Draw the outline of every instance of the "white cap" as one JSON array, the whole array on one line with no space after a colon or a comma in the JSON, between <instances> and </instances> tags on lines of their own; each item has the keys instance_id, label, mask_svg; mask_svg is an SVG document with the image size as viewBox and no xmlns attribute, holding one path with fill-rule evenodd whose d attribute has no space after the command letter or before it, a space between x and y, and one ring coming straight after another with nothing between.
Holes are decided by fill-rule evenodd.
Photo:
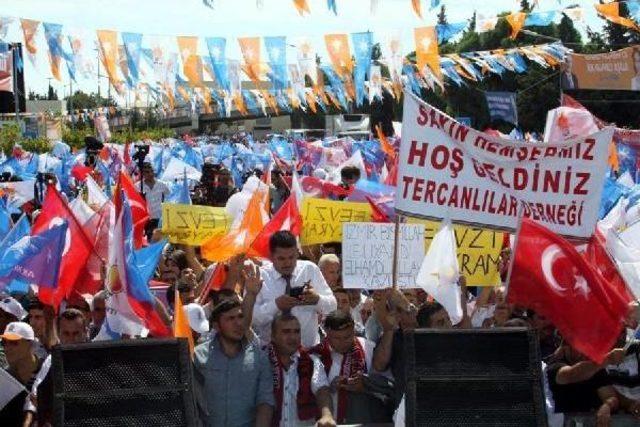
<instances>
[{"instance_id":1,"label":"white cap","mask_svg":"<svg viewBox=\"0 0 640 427\"><path fill-rule=\"evenodd\" d=\"M23 319L27 316L27 312L18 301L13 298L9 296L0 299L0 309L14 316L19 320Z\"/></svg>"},{"instance_id":2,"label":"white cap","mask_svg":"<svg viewBox=\"0 0 640 427\"><path fill-rule=\"evenodd\" d=\"M201 305L196 303L192 303L183 307L184 311L188 318L189 325L192 330L201 334L203 334L209 331L209 323L206 317L204 310Z\"/></svg>"},{"instance_id":3,"label":"white cap","mask_svg":"<svg viewBox=\"0 0 640 427\"><path fill-rule=\"evenodd\" d=\"M22 339L31 341L35 340L34 332L32 328L28 323L22 322L10 322L7 326L4 332L0 337L2 339L14 341Z\"/></svg>"}]
</instances>

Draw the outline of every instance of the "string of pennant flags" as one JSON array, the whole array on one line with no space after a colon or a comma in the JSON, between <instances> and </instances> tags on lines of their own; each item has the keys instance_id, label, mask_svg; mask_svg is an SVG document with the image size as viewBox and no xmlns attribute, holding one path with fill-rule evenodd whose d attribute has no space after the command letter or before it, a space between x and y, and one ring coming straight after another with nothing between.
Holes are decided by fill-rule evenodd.
<instances>
[{"instance_id":1,"label":"string of pennant flags","mask_svg":"<svg viewBox=\"0 0 640 427\"><path fill-rule=\"evenodd\" d=\"M172 110L177 103L199 103L206 112L229 116L234 107L242 114L265 114L269 110L276 112L301 108L315 112L331 105L348 112L351 102L358 106L381 98L384 91L398 98L404 86L415 92L425 88L444 87L445 77L448 84L462 85L483 80L489 74L501 75L506 71L524 73L532 62L544 67L553 67L562 62L568 50L558 43L489 51L440 55L438 45L456 36L468 27L468 22L414 28L415 51L417 63L413 64L406 60L399 32L385 34L379 41L383 56L377 61L370 60L374 44L374 33L326 34L324 38L329 64L317 64L316 47L307 38L296 39L293 46L286 37L241 37L237 39L243 61L227 58L228 39L221 37L176 36L173 43L166 43L167 37L147 36L137 33L98 30L93 38L90 33L66 32L61 24L0 16L0 39L5 38L10 25L19 24L28 58L35 63L35 57L40 51L36 41L38 32L43 29L51 75L62 82L62 62L66 64L70 80L77 81L78 77L89 78L95 75L88 51L94 42L99 51L99 56L110 83L119 95L133 93L137 102L143 93ZM575 21L582 21L584 14L581 7L569 7L559 11L515 13L502 17L511 27L511 37L515 38L523 27L549 25L563 14ZM619 2L595 5L599 13L611 21L630 27L635 24L633 20L619 16ZM478 16L476 32L492 31L500 18ZM296 60L291 64L287 58L287 47L296 47ZM242 75L254 82L256 89L245 89L241 83ZM199 47L204 40L207 54L199 56ZM626 1L631 16L635 10Z\"/></svg>"}]
</instances>

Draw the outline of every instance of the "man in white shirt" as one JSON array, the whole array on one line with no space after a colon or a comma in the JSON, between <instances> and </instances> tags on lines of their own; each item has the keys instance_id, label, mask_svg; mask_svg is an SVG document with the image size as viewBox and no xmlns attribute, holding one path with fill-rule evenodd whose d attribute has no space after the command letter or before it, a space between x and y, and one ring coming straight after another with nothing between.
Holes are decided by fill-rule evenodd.
<instances>
[{"instance_id":1,"label":"man in white shirt","mask_svg":"<svg viewBox=\"0 0 640 427\"><path fill-rule=\"evenodd\" d=\"M269 242L271 263L262 267L260 272L263 283L262 288L257 297L253 315L253 323L262 343L266 345L271 341L271 323L279 311L292 313L299 320L301 327L301 337L302 345L307 348L320 343L320 337L318 331L318 316L325 316L336 309L336 301L319 268L310 261L298 260L299 253L295 236L290 231L278 231L272 235Z\"/></svg>"},{"instance_id":2,"label":"man in white shirt","mask_svg":"<svg viewBox=\"0 0 640 427\"><path fill-rule=\"evenodd\" d=\"M367 417L376 409L366 400L367 387L365 383L365 377L372 369L372 361L375 347L375 343L355 335L355 323L350 314L337 310L328 315L324 322L324 326L327 336L320 344L310 349L310 353L318 355L324 367L331 387L335 418L339 424L363 423L376 421ZM378 402L378 406L382 406L382 402Z\"/></svg>"},{"instance_id":3,"label":"man in white shirt","mask_svg":"<svg viewBox=\"0 0 640 427\"><path fill-rule=\"evenodd\" d=\"M166 183L156 180L153 168L151 163L145 162L142 167L143 190L143 194L145 198L149 215L149 221L145 229L148 238L150 238L155 228L157 228L162 214L162 210L161 205L166 198L170 195L170 190Z\"/></svg>"},{"instance_id":4,"label":"man in white shirt","mask_svg":"<svg viewBox=\"0 0 640 427\"><path fill-rule=\"evenodd\" d=\"M276 405L274 409L274 418L272 424L282 427L297 426L309 426L332 427L336 425L332 415L332 403L328 380L323 366L317 356L311 355L301 347L301 334L300 323L294 315L281 313L276 316L272 323L272 343L266 348L273 371L274 379L274 394Z\"/></svg>"}]
</instances>

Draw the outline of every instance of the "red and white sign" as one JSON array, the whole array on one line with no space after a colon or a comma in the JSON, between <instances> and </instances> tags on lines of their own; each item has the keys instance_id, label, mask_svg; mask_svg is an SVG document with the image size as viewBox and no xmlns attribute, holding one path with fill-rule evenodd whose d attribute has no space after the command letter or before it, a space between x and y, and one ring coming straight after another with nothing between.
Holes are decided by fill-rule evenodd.
<instances>
[{"instance_id":1,"label":"red and white sign","mask_svg":"<svg viewBox=\"0 0 640 427\"><path fill-rule=\"evenodd\" d=\"M13 72L13 52L7 52L0 55L0 91L13 92L13 82L12 78Z\"/></svg>"},{"instance_id":2,"label":"red and white sign","mask_svg":"<svg viewBox=\"0 0 640 427\"><path fill-rule=\"evenodd\" d=\"M612 138L614 128L607 128L589 136L558 143L528 143L497 138L472 129L458 122L410 94L405 93L403 128L399 157L398 186L396 196L396 210L403 214L433 219L451 218L454 222L512 231L516 229L520 201L525 216L541 223L558 234L584 238L591 236L596 225L607 162L608 145Z\"/></svg>"}]
</instances>

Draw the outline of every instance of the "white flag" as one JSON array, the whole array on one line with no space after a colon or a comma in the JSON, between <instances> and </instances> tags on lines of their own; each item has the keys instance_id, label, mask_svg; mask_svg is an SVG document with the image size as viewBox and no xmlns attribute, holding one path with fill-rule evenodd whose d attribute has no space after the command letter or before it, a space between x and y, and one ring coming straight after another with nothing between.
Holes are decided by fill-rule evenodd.
<instances>
[{"instance_id":1,"label":"white flag","mask_svg":"<svg viewBox=\"0 0 640 427\"><path fill-rule=\"evenodd\" d=\"M87 200L89 204L97 207L101 207L110 200L108 198L99 186L93 179L89 174L86 178L87 194Z\"/></svg>"},{"instance_id":2,"label":"white flag","mask_svg":"<svg viewBox=\"0 0 640 427\"><path fill-rule=\"evenodd\" d=\"M619 272L636 299L640 298L640 249L630 246L616 233L611 229L607 236L606 246L610 254L617 264Z\"/></svg>"},{"instance_id":3,"label":"white flag","mask_svg":"<svg viewBox=\"0 0 640 427\"><path fill-rule=\"evenodd\" d=\"M416 277L416 284L421 287L439 303L443 306L449 315L451 321L454 325L462 321L463 313L461 303L461 292L457 282L459 277L459 267L456 252L456 242L453 227L450 220L444 220L439 231L435 235Z\"/></svg>"},{"instance_id":4,"label":"white flag","mask_svg":"<svg viewBox=\"0 0 640 427\"><path fill-rule=\"evenodd\" d=\"M195 168L181 160L175 157L172 157L169 162L163 174L162 175L161 180L166 181L172 181L175 179L183 178L185 169L186 169L188 179L196 181L199 181L201 177L201 172Z\"/></svg>"}]
</instances>

